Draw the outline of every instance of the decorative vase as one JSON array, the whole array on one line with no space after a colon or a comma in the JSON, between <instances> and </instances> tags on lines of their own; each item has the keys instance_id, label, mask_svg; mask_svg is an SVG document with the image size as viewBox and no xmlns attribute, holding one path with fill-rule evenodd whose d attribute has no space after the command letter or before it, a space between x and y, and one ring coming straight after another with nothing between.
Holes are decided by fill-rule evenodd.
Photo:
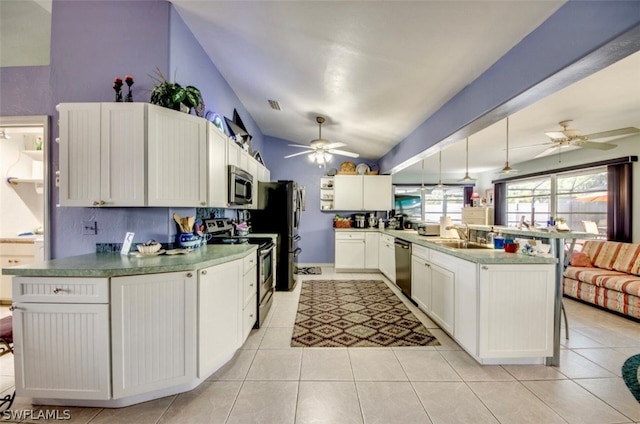
<instances>
[{"instance_id":1,"label":"decorative vase","mask_svg":"<svg viewBox=\"0 0 640 424\"><path fill-rule=\"evenodd\" d=\"M115 101L118 102L123 102L123 99L121 91L116 91L116 96Z\"/></svg>"},{"instance_id":2,"label":"decorative vase","mask_svg":"<svg viewBox=\"0 0 640 424\"><path fill-rule=\"evenodd\" d=\"M129 87L128 93L126 97L126 102L133 102L133 98L132 93L130 88Z\"/></svg>"},{"instance_id":3,"label":"decorative vase","mask_svg":"<svg viewBox=\"0 0 640 424\"><path fill-rule=\"evenodd\" d=\"M181 233L177 235L177 241L179 246L184 249L191 249L199 247L201 244L201 238L196 235L192 233Z\"/></svg>"}]
</instances>

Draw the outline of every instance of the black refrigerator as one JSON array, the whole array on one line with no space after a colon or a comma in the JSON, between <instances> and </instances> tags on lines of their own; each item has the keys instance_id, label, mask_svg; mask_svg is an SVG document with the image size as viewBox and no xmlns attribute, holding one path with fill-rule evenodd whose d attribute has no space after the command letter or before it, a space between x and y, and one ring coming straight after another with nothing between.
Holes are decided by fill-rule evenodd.
<instances>
[{"instance_id":1,"label":"black refrigerator","mask_svg":"<svg viewBox=\"0 0 640 424\"><path fill-rule=\"evenodd\" d=\"M293 289L296 282L294 275L297 259L302 250L298 245L300 238L298 232L303 202L301 188L293 181L279 181L275 182L259 182L258 187L258 209L251 211L251 227L253 233L277 233L279 237L276 249L277 264L276 269L276 291L289 291Z\"/></svg>"}]
</instances>

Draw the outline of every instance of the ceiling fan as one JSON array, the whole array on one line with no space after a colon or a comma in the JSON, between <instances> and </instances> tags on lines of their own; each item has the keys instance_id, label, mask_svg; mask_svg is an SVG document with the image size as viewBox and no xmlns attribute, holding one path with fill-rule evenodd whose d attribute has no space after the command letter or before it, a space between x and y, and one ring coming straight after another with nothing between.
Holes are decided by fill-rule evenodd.
<instances>
[{"instance_id":1,"label":"ceiling fan","mask_svg":"<svg viewBox=\"0 0 640 424\"><path fill-rule=\"evenodd\" d=\"M633 127L629 127L623 128L585 135L582 135L579 130L568 128L573 120L565 120L558 123L562 127L562 131L550 131L545 133L552 141L538 145L546 145L550 147L535 157L540 157L548 155L564 147L574 146L575 147L602 150L609 150L617 147L617 145L605 142L594 142L590 140L600 139L639 133L640 129Z\"/></svg>"},{"instance_id":2,"label":"ceiling fan","mask_svg":"<svg viewBox=\"0 0 640 424\"><path fill-rule=\"evenodd\" d=\"M346 146L346 144L341 142L331 142L328 140L322 138L321 129L322 124L325 122L325 118L317 115L316 120L319 126L319 135L317 139L311 140L309 145L289 144L289 146L303 148L308 150L284 156L284 158L289 158L301 155L307 154L312 162L316 162L320 165L325 164L331 159L333 154L335 154L355 158L359 157L359 154L347 151L336 149L338 148Z\"/></svg>"}]
</instances>

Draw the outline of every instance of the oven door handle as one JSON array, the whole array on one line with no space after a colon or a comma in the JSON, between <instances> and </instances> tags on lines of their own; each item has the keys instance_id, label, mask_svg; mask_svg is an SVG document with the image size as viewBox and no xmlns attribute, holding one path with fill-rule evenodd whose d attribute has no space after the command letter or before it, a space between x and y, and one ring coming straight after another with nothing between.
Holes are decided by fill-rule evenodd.
<instances>
[{"instance_id":1,"label":"oven door handle","mask_svg":"<svg viewBox=\"0 0 640 424\"><path fill-rule=\"evenodd\" d=\"M299 256L302 251L302 249L300 248L296 248L293 253L294 257L295 257Z\"/></svg>"},{"instance_id":2,"label":"oven door handle","mask_svg":"<svg viewBox=\"0 0 640 424\"><path fill-rule=\"evenodd\" d=\"M274 249L272 248L276 245L272 242L271 243L267 245L262 249L259 252L260 256L263 256L269 253Z\"/></svg>"},{"instance_id":3,"label":"oven door handle","mask_svg":"<svg viewBox=\"0 0 640 424\"><path fill-rule=\"evenodd\" d=\"M299 235L295 235L293 239L293 241L295 241L296 242L301 240L301 237Z\"/></svg>"}]
</instances>

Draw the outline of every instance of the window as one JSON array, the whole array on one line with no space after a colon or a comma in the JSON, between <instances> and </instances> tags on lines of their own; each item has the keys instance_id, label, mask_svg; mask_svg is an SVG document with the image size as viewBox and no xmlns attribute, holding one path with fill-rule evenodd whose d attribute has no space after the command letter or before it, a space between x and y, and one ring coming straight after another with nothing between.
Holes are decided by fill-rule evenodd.
<instances>
[{"instance_id":1,"label":"window","mask_svg":"<svg viewBox=\"0 0 640 424\"><path fill-rule=\"evenodd\" d=\"M548 175L540 177L512 181L506 183L507 219L507 225L516 226L522 221L542 226L552 217L556 219L564 219L569 228L575 231L585 231L586 226L597 228L597 232L602 235L606 234L607 220L607 167L600 167L576 171ZM586 232L596 231L591 229Z\"/></svg>"},{"instance_id":2,"label":"window","mask_svg":"<svg viewBox=\"0 0 640 424\"><path fill-rule=\"evenodd\" d=\"M421 188L416 186L410 187L397 187L395 189L395 206L397 214L404 214L408 216L410 221L421 221L440 222L441 216L450 216L453 223L461 223L461 211L464 204L464 187L450 187L424 186L424 199L421 199Z\"/></svg>"},{"instance_id":3,"label":"window","mask_svg":"<svg viewBox=\"0 0 640 424\"><path fill-rule=\"evenodd\" d=\"M564 218L568 226L573 230L591 232L597 232L602 235L607 235L607 172L606 168L600 168L557 175L557 209L556 216Z\"/></svg>"},{"instance_id":4,"label":"window","mask_svg":"<svg viewBox=\"0 0 640 424\"><path fill-rule=\"evenodd\" d=\"M543 222L546 223L552 212L552 192L551 188L552 184L552 177L542 177L533 179L521 180L507 183L507 225L512 226L517 226L522 220L528 224Z\"/></svg>"}]
</instances>

